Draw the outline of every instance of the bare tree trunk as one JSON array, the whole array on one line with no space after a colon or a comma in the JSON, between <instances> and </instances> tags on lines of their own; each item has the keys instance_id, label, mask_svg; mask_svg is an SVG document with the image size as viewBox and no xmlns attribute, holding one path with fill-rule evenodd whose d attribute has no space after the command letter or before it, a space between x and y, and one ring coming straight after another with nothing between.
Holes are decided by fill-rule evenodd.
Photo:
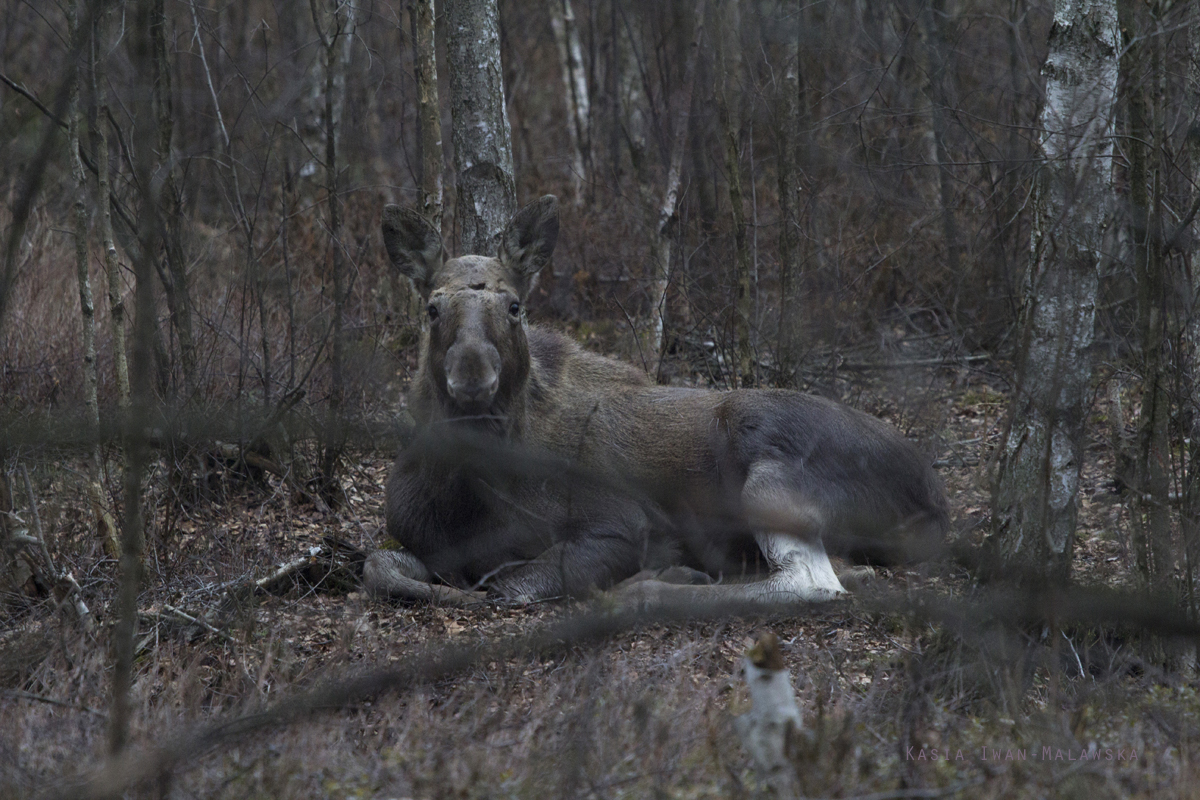
<instances>
[{"instance_id":1,"label":"bare tree trunk","mask_svg":"<svg viewBox=\"0 0 1200 800\"><path fill-rule=\"evenodd\" d=\"M738 0L718 0L717 11L721 33L716 38L719 49L718 68L722 76L717 93L717 104L724 131L725 160L735 239L735 268L734 281L735 293L733 329L737 362L735 381L738 386L753 386L757 383L751 344L751 307L752 303L751 256L745 216L740 161L741 140L740 129L742 114L741 98L743 93L740 33L740 12Z\"/></svg>"},{"instance_id":2,"label":"bare tree trunk","mask_svg":"<svg viewBox=\"0 0 1200 800\"><path fill-rule=\"evenodd\" d=\"M1126 147L1130 163L1130 237L1133 248L1143 389L1134 462L1133 511L1134 552L1139 570L1147 584L1162 587L1173 579L1175 558L1170 544L1168 427L1170 411L1164 355L1168 339L1167 325L1165 259L1160 225L1162 217L1162 182L1157 156L1164 134L1153 118L1161 115L1159 84L1162 54L1158 36L1141 36L1131 0L1117 0L1124 45L1121 61L1122 77L1121 86L1126 100L1129 134ZM1146 83L1155 97L1148 100Z\"/></svg>"},{"instance_id":3,"label":"bare tree trunk","mask_svg":"<svg viewBox=\"0 0 1200 800\"><path fill-rule=\"evenodd\" d=\"M1043 165L1036 180L1030 262L1024 286L1017 365L1017 386L1011 403L993 491L993 525L997 546L1004 559L1032 579L1067 580L1070 571L1092 365L1088 350L1092 341L1098 284L1097 267L1103 233L1109 219L1111 142L1119 44L1115 0L1057 0L1046 65L1046 100L1041 114Z\"/></svg>"},{"instance_id":4,"label":"bare tree trunk","mask_svg":"<svg viewBox=\"0 0 1200 800\"><path fill-rule=\"evenodd\" d=\"M799 20L797 14L792 23L797 29L787 29L787 60L779 90L777 137L779 157L778 178L779 185L780 227L779 243L781 304L777 352L778 380L782 386L793 385L798 364L800 343L799 330L800 284L804 267L801 250L800 209L800 176L797 161L800 137Z\"/></svg>"},{"instance_id":5,"label":"bare tree trunk","mask_svg":"<svg viewBox=\"0 0 1200 800\"><path fill-rule=\"evenodd\" d=\"M88 185L80 152L80 134L83 115L80 105L80 86L83 76L77 66L72 84L68 115L68 155L75 184L74 198L72 202L76 269L82 325L84 400L88 424L96 431L99 426L95 333L95 311L89 273L87 193ZM70 35L74 50L82 55L89 51L81 45L90 32L81 30L80 9L79 0L72 0L68 8Z\"/></svg>"},{"instance_id":6,"label":"bare tree trunk","mask_svg":"<svg viewBox=\"0 0 1200 800\"><path fill-rule=\"evenodd\" d=\"M622 73L624 79L621 96L624 108L623 121L632 164L638 180L639 190L647 221L649 243L651 338L649 349L656 363L645 365L652 372L657 372L667 345L664 334L667 311L667 291L671 282L672 245L668 229L677 212L682 181L682 166L688 131L688 122L695 80L696 65L702 37L705 0L697 0L695 15L696 22L684 66L683 86L671 114L670 145L668 170L662 194L656 197L650 168L647 162L645 129L646 121L645 100L636 61L635 43L632 30L625 30Z\"/></svg>"},{"instance_id":7,"label":"bare tree trunk","mask_svg":"<svg viewBox=\"0 0 1200 800\"><path fill-rule=\"evenodd\" d=\"M422 213L440 234L443 211L443 154L436 63L435 28L435 0L413 0L410 6L410 18L415 46L415 76L417 88L420 155L420 206Z\"/></svg>"},{"instance_id":8,"label":"bare tree trunk","mask_svg":"<svg viewBox=\"0 0 1200 800\"><path fill-rule=\"evenodd\" d=\"M937 184L948 269L952 275L960 275L961 249L954 210L953 181L946 144L948 102L946 84L948 73L946 67L946 0L931 0L919 13L926 54L928 81L926 88L930 117L930 141L929 156L937 172Z\"/></svg>"},{"instance_id":9,"label":"bare tree trunk","mask_svg":"<svg viewBox=\"0 0 1200 800\"><path fill-rule=\"evenodd\" d=\"M620 126L614 126L624 138L629 150L631 166L638 179L644 202L651 197L649 165L646 160L648 103L641 78L637 50L640 32L633 28L636 17L624 14L617 15L617 6L620 0L613 0L614 16L614 73L617 77L617 99L621 120ZM614 171L619 172L620 158L614 155Z\"/></svg>"},{"instance_id":10,"label":"bare tree trunk","mask_svg":"<svg viewBox=\"0 0 1200 800\"><path fill-rule=\"evenodd\" d=\"M155 260L180 349L180 364L183 374L185 402L191 402L196 392L197 356L193 330L192 309L183 244L183 219L179 192L176 184L172 150L174 120L171 71L167 48L167 20L163 0L154 0L149 32L151 38L154 110L157 122L157 151L159 163L156 171L165 175L161 197L165 263Z\"/></svg>"},{"instance_id":11,"label":"bare tree trunk","mask_svg":"<svg viewBox=\"0 0 1200 800\"><path fill-rule=\"evenodd\" d=\"M608 119L608 140L607 145L613 192L619 191L622 171L621 144L624 118L623 113L624 105L622 91L624 86L622 32L619 11L620 0L609 0L609 40L608 47L610 59L607 73L605 107Z\"/></svg>"},{"instance_id":12,"label":"bare tree trunk","mask_svg":"<svg viewBox=\"0 0 1200 800\"><path fill-rule=\"evenodd\" d=\"M516 210L515 190L511 135L504 95L497 0L456 0L448 4L448 61L451 89L451 107L457 188L456 221L460 238L460 253L494 255L498 252L499 236Z\"/></svg>"},{"instance_id":13,"label":"bare tree trunk","mask_svg":"<svg viewBox=\"0 0 1200 800\"><path fill-rule=\"evenodd\" d=\"M717 182L710 153L712 110L707 96L702 92L693 92L689 123L689 149L690 153L689 194L694 195L702 231L708 234L714 230L719 210L717 195ZM698 55L695 83L703 87L712 86L712 63L703 52Z\"/></svg>"},{"instance_id":14,"label":"bare tree trunk","mask_svg":"<svg viewBox=\"0 0 1200 800\"><path fill-rule=\"evenodd\" d=\"M1193 617L1200 615L1200 604L1196 584L1197 571L1200 567L1200 248L1193 248L1190 257L1189 283L1183 284L1191 291L1184 304L1186 315L1185 342L1188 361L1184 374L1185 400L1184 418L1188 423L1187 471L1184 498L1183 525L1186 558L1185 591ZM1188 67L1185 94L1186 104L1191 110L1191 123L1193 134L1187 137L1186 146L1193 187L1200 187L1200 135L1194 135L1200 127L1200 6L1194 6L1188 32ZM1194 240L1200 241L1200 215L1196 215L1191 224L1191 234ZM1200 204L1200 188L1193 188L1192 205Z\"/></svg>"},{"instance_id":15,"label":"bare tree trunk","mask_svg":"<svg viewBox=\"0 0 1200 800\"><path fill-rule=\"evenodd\" d=\"M92 88L97 108L94 127L91 132L96 154L98 186L98 207L100 214L101 237L110 309L110 325L113 342L113 357L119 408L128 408L130 394L129 371L126 347L125 309L120 280L120 269L112 224L110 170L107 131L107 53L109 45L109 12L102 9L96 13L92 49Z\"/></svg>"},{"instance_id":16,"label":"bare tree trunk","mask_svg":"<svg viewBox=\"0 0 1200 800\"><path fill-rule=\"evenodd\" d=\"M554 34L561 67L567 118L567 126L572 149L572 182L575 207L582 207L584 200L583 186L589 179L591 160L590 110L587 79L584 68L578 29L570 0L547 0L552 30Z\"/></svg>"},{"instance_id":17,"label":"bare tree trunk","mask_svg":"<svg viewBox=\"0 0 1200 800\"><path fill-rule=\"evenodd\" d=\"M414 49L413 59L417 98L419 193L418 205L422 213L440 234L442 230L444 202L444 187L443 182L444 160L437 69L435 27L436 9L434 0L412 0L408 8ZM421 296L409 282L404 282L401 289L404 307L410 319L421 319Z\"/></svg>"},{"instance_id":18,"label":"bare tree trunk","mask_svg":"<svg viewBox=\"0 0 1200 800\"><path fill-rule=\"evenodd\" d=\"M127 744L131 711L129 700L137 623L137 599L140 584L144 538L142 483L149 455L143 424L151 412L153 364L154 305L152 260L161 245L163 225L158 192L161 188L151 179L155 171L154 146L161 128L151 114L157 78L151 66L157 59L154 27L162 24L161 0L138 0L130 36L130 54L139 86L134 96L141 107L135 110L134 152L136 180L143 193L139 218L137 255L134 266L136 285L130 411L122 421L126 466L123 483L124 509L120 563L121 576L112 639L114 659L109 736L109 754L119 754Z\"/></svg>"},{"instance_id":19,"label":"bare tree trunk","mask_svg":"<svg viewBox=\"0 0 1200 800\"><path fill-rule=\"evenodd\" d=\"M340 176L339 143L346 90L346 76L352 53L352 46L357 22L355 4L341 0L310 0L313 19L323 51L325 80L323 121L331 262L330 270L333 292L334 312L331 339L331 384L321 470L321 492L327 501L335 501L338 487L336 473L344 443L343 427L341 418L344 389L344 324L345 304L344 247L341 240L343 224L339 180Z\"/></svg>"},{"instance_id":20,"label":"bare tree trunk","mask_svg":"<svg viewBox=\"0 0 1200 800\"><path fill-rule=\"evenodd\" d=\"M77 64L72 81L68 113L68 155L75 184L73 207L76 270L81 312L85 415L92 436L98 435L100 424L97 391L98 381L97 368L95 310L89 271L88 224L87 198L88 184L80 150L80 138L85 116L80 106L80 88L85 77ZM116 538L115 524L107 509L99 478L102 462L101 450L98 442L93 445L87 467L86 490L101 541L111 548ZM92 16L92 30L83 30L83 11L79 0L73 0L67 9L72 50L95 67L89 54L94 52L84 44L93 36L96 19ZM106 196L101 199L102 206L106 204Z\"/></svg>"}]
</instances>

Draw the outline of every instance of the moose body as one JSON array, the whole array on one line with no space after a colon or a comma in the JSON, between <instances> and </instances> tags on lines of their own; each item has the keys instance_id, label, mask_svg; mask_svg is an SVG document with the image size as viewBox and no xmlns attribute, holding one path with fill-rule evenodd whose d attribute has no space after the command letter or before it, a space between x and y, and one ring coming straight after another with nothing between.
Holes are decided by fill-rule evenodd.
<instances>
[{"instance_id":1,"label":"moose body","mask_svg":"<svg viewBox=\"0 0 1200 800\"><path fill-rule=\"evenodd\" d=\"M537 273L548 261L557 237L557 202L549 195L520 211L501 238L499 256L446 259L439 235L417 213L391 206L385 211L384 236L390 258L426 298L429 317L409 404L422 435L397 458L387 484L387 531L406 551L388 562L410 581L438 580L465 588L479 585L513 599L547 598L607 587L647 568L679 563L710 574L729 573L733 564L765 560L770 575L752 583L687 587L690 591L735 593L750 598L824 599L844 591L823 547L823 535L852 556L888 556L914 540L940 539L948 524L946 504L938 479L922 455L892 427L864 413L816 396L781 390L714 391L653 386L631 365L589 353L563 335L526 324L521 307ZM389 583L380 562L368 562L368 582L383 591L406 594Z\"/></svg>"}]
</instances>

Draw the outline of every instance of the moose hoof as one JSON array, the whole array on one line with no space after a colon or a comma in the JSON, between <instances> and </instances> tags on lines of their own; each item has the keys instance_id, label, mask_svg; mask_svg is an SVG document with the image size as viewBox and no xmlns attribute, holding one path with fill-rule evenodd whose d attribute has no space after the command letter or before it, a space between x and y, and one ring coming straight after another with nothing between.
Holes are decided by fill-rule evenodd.
<instances>
[{"instance_id":1,"label":"moose hoof","mask_svg":"<svg viewBox=\"0 0 1200 800\"><path fill-rule=\"evenodd\" d=\"M663 570L654 577L663 583L685 585L712 585L713 578L706 573L684 566L676 565Z\"/></svg>"},{"instance_id":2,"label":"moose hoof","mask_svg":"<svg viewBox=\"0 0 1200 800\"><path fill-rule=\"evenodd\" d=\"M635 613L649 611L675 599L675 590L682 588L677 584L667 583L653 577L653 571L648 574L641 573L617 585L607 593L615 611L619 613Z\"/></svg>"},{"instance_id":3,"label":"moose hoof","mask_svg":"<svg viewBox=\"0 0 1200 800\"><path fill-rule=\"evenodd\" d=\"M869 566L855 566L838 573L838 579L844 588L849 592L854 593L866 588L876 579L877 575L874 569Z\"/></svg>"}]
</instances>

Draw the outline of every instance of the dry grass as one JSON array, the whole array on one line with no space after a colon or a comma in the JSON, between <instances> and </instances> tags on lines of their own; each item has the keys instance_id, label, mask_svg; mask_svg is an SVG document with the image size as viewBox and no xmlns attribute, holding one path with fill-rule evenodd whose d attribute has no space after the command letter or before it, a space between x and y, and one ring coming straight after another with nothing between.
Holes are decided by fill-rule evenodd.
<instances>
[{"instance_id":1,"label":"dry grass","mask_svg":"<svg viewBox=\"0 0 1200 800\"><path fill-rule=\"evenodd\" d=\"M169 797L752 797L761 794L731 722L749 703L737 667L746 638L764 626L781 635L811 732L794 756L809 796L850 797L911 787L961 789L961 796L1188 796L1200 719L1200 695L1187 676L1155 668L1137 634L1098 626L1072 626L1060 643L1039 641L1040 632L981 614L973 631L955 633L903 604L905 596L988 601L954 568L925 568L884 573L887 607L870 597L789 614L649 625L576 646L481 659L431 682L388 691L189 754L147 792ZM387 605L352 593L320 593L304 587L238 607L220 606L221 585L244 575L259 575L331 533L361 545L370 545L380 523L384 458L368 453L350 463L348 505L327 516L278 487L229 487L226 500L179 509L169 492L159 490L140 607L154 615L170 605L206 615L222 636L169 623L169 615L143 618L134 688L134 748L152 748L191 730L276 707L306 690L376 669L407 667L443 645L500 646L576 613L581 606L485 607L469 610ZM94 639L78 633L46 599L13 603L0 642L0 796L34 797L88 772L104 760L108 685L107 624ZM995 437L1000 397L975 378L923 410L943 432L944 476L963 524L979 517L987 452ZM34 471L55 558L75 571L102 623L109 621L116 569L88 529L75 467L59 460ZM1080 563L1083 576L1109 582L1129 571L1111 532L1112 513L1098 474L1090 479ZM1078 760L1094 742L1100 760Z\"/></svg>"}]
</instances>

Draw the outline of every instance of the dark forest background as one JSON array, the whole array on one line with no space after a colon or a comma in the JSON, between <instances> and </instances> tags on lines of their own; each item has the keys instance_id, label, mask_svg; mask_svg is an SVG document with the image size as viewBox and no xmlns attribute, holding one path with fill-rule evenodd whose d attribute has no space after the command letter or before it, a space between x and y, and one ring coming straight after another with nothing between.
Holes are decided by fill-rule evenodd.
<instances>
[{"instance_id":1,"label":"dark forest background","mask_svg":"<svg viewBox=\"0 0 1200 800\"><path fill-rule=\"evenodd\" d=\"M433 17L441 143L440 169L422 130L419 2L0 1L0 687L12 739L0 737L1 795L34 793L71 753L110 751L87 794L159 780L168 796L175 766L245 730L274 730L329 706L343 712L295 735L301 764L256 749L199 762L196 795L348 795L360 789L488 797L496 776L515 768L513 796L608 794L611 786L707 785L715 796L750 796L720 741L733 735L724 697L749 622L652 619L650 635L585 619L552 642L513 637L552 618L553 610L380 609L358 594L338 544L377 544L386 464L412 432L402 396L416 367L422 302L389 263L378 232L385 203L430 206L431 169L441 179L440 228L451 252L462 253L444 4ZM530 321L570 331L589 348L640 364L661 383L709 387L782 386L828 394L887 417L928 451L948 484L957 528L948 558L935 566L881 572L884 593L857 606L770 619L814 679L800 693L819 718L808 755L815 795L971 786L995 776L906 764L904 746L953 738L989 741L1120 739L1165 754L1080 792L1191 786L1187 744L1200 737L1194 637L1200 606L1200 313L1200 6L1168 0L1097 2L1119 17L1113 114L1084 122L1101 157L1047 162L1046 85L1065 76L1044 66L1060 25L1051 0L785 0L498 0L502 80L518 206L552 192L563 210L558 249L528 305ZM1006 443L1031 401L1030 309L1040 302L1095 306L1094 331L1048 333L1085 342L1084 387L1071 403L1081 464L1047 466L1037 491L1001 488ZM1067 202L1048 221L1042 201L1066 162L1103 173L1090 254L1095 296L1040 293L1036 266L1058 256L1052 231L1084 218ZM1006 554L1009 512L1074 469L1066 551ZM400 642L408 665L377 684L402 696L374 709L338 682L349 663L394 664ZM213 726L172 740L145 766L117 760L129 742L150 747L182 715ZM1060 772L1005 772L1003 794L1062 789ZM468 629L480 647L414 650ZM249 724L239 714L275 701L276 691L300 697ZM877 740L901 745L888 761L852 749ZM1007 570L1012 564L1066 578L1051 586ZM673 734L686 711L704 722L689 738ZM525 731L515 754L493 760L513 729ZM19 742L54 741L27 759ZM300 693L329 678L333 695ZM346 779L341 762L377 777ZM497 684L474 671L497 663Z\"/></svg>"},{"instance_id":2,"label":"dark forest background","mask_svg":"<svg viewBox=\"0 0 1200 800\"><path fill-rule=\"evenodd\" d=\"M780 190L778 170L789 48L798 36L799 180L803 306L787 309L802 328L800 362L817 374L834 369L847 348L864 346L889 355L900 341L917 342L927 355L1003 354L1011 347L1019 285L1030 250L1028 210L1050 9L1037 2L743 4L733 33L711 18L701 39L691 104L681 110L684 68L697 20L693 3L626 4L597 0L575 8L591 104L578 203L561 67L547 9L534 3L500 3L502 53L519 204L549 192L564 199L563 235L551 275L543 276L533 318L574 328L600 349L639 358L632 330L647 317L648 229L652 222L642 195L661 191L672 152L672 115L684 112L682 191L668 234L674 245L667 324L668 352L681 358L666 377L697 372L721 386L732 345L735 245L728 187L727 133L733 132L754 276L752 334L761 383L778 383ZM346 257L347 395L366 405L382 401L414 333L406 285L389 269L377 235L382 204L416 202L420 168L411 28L400 4L359 4L340 122L339 188L346 230L332 240L325 203L321 45L307 4L250 2L210 8L169 2L163 8L172 130L169 153L156 154L172 170L173 194L164 201L191 295L198 393L207 401L270 402L311 381L310 403L328 394L327 354L318 352L334 311L328 275L334 248ZM47 135L56 140L20 248L4 331L5 403L18 409L81 404L80 337L67 215L76 193L64 147L66 135L26 98L6 87L0 118L7 213ZM29 93L52 105L71 49L62 7L14 2L4 8L0 71ZM139 213L131 159L135 78L118 14L107 50L108 135L114 194L132 222ZM158 289L158 392L176 398L185 384L178 342L179 313L172 313ZM1112 258L1113 292L1104 317L1107 345L1118 352L1128 335L1129 298L1120 288L1120 252ZM112 338L103 324L98 329L100 395L113 401ZM447 232L454 232L454 186L449 111L443 111ZM1183 103L1164 108L1171 143L1179 147L1192 118ZM1184 14L1178 14L1167 55L1182 59ZM93 282L103 287L102 256L92 244ZM734 51L718 63L714 38L723 34ZM1184 174L1165 175L1185 200L1190 190ZM106 319L108 295L97 291L97 319ZM1167 76L1182 84L1185 64L1177 60ZM84 80L86 113L97 112ZM646 118L629 122L631 101Z\"/></svg>"}]
</instances>

